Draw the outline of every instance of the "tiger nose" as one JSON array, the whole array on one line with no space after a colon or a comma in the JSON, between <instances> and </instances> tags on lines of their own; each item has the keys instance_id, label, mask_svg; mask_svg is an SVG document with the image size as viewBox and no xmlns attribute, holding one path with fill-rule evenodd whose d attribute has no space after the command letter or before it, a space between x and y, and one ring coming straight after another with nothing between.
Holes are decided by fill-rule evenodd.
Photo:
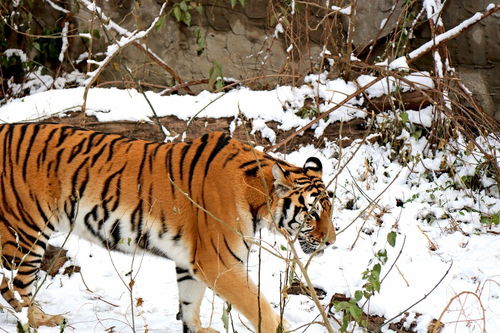
<instances>
[{"instance_id":1,"label":"tiger nose","mask_svg":"<svg viewBox=\"0 0 500 333\"><path fill-rule=\"evenodd\" d=\"M329 245L333 244L333 242L327 241L325 241L325 246L329 246Z\"/></svg>"}]
</instances>

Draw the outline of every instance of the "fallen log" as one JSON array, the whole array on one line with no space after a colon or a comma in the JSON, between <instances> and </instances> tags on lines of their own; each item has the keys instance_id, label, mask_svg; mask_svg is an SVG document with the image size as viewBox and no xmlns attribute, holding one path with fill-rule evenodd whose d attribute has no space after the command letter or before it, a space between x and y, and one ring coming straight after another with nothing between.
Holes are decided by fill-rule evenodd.
<instances>
[{"instance_id":1,"label":"fallen log","mask_svg":"<svg viewBox=\"0 0 500 333\"><path fill-rule=\"evenodd\" d=\"M50 117L44 122L62 123L108 133L115 133L130 137L158 142L164 141L165 135L160 130L158 124L151 122L138 122L124 121L100 122L93 116L88 116L81 112L73 112L64 117ZM303 135L294 137L289 143L278 150L282 152L291 152L307 144L313 144L319 147L323 145L325 140L335 141L343 147L348 146L353 140L363 138L366 133L366 119L354 119L347 122L337 122L329 125L320 137L316 138L313 130L306 130ZM158 117L159 123L169 130L172 136L186 134L186 141L190 141L206 133L217 131L223 131L228 133L234 118L195 118L187 126L186 121L173 116ZM251 121L243 121L233 130L233 137L251 145L269 146L270 142L258 133L251 135L252 126ZM265 124L277 133L276 141L279 142L295 131L294 129L286 131L278 129L279 123L271 121Z\"/></svg>"}]
</instances>

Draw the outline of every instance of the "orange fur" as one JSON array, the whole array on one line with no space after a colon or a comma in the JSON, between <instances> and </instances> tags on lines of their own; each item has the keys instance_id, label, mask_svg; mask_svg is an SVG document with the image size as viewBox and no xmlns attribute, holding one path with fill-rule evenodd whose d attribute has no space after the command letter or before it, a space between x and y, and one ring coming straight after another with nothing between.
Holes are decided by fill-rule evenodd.
<instances>
[{"instance_id":1,"label":"orange fur","mask_svg":"<svg viewBox=\"0 0 500 333\"><path fill-rule=\"evenodd\" d=\"M3 296L16 311L31 304L31 288L50 235L54 230L70 231L110 249L129 252L137 248L176 261L181 307L177 318L184 320L185 332L202 332L199 317L199 307L206 285L231 303L257 327L263 332L275 332L279 324L279 318L262 295L260 307L257 287L247 279L245 264L256 230L268 223L272 223L292 234L299 233L299 240L305 252L319 250L335 240L335 232L330 220L331 208L321 177L321 164L318 159L310 158L302 169L273 158L221 133L207 134L191 143L155 143L61 125L45 124L0 125L0 236L3 267L18 271L11 284L4 275L0 288ZM14 297L14 290L19 292L21 299ZM133 241L129 244L120 240L129 238Z\"/></svg>"}]
</instances>

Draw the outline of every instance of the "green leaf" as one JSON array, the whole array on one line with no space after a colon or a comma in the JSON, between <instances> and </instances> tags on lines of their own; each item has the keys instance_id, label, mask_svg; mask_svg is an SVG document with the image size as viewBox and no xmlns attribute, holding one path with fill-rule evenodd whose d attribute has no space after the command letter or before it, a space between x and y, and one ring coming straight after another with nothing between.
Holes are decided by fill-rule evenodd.
<instances>
[{"instance_id":1,"label":"green leaf","mask_svg":"<svg viewBox=\"0 0 500 333\"><path fill-rule=\"evenodd\" d=\"M420 129L417 130L412 133L412 137L416 139L417 140L421 138L422 134L422 130Z\"/></svg>"},{"instance_id":2,"label":"green leaf","mask_svg":"<svg viewBox=\"0 0 500 333\"><path fill-rule=\"evenodd\" d=\"M363 292L360 290L356 290L354 296L354 298L356 301L357 302L361 300L363 296Z\"/></svg>"},{"instance_id":3,"label":"green leaf","mask_svg":"<svg viewBox=\"0 0 500 333\"><path fill-rule=\"evenodd\" d=\"M392 231L388 233L387 238L387 242L388 242L390 246L394 247L396 242L397 233L393 231Z\"/></svg>"},{"instance_id":4,"label":"green leaf","mask_svg":"<svg viewBox=\"0 0 500 333\"><path fill-rule=\"evenodd\" d=\"M405 111L404 111L400 113L400 117L401 119L404 123L408 122L408 113Z\"/></svg>"},{"instance_id":5,"label":"green leaf","mask_svg":"<svg viewBox=\"0 0 500 333\"><path fill-rule=\"evenodd\" d=\"M188 11L188 7L186 2L184 1L183 1L179 3L179 6L182 11L186 12Z\"/></svg>"},{"instance_id":6,"label":"green leaf","mask_svg":"<svg viewBox=\"0 0 500 333\"><path fill-rule=\"evenodd\" d=\"M356 304L351 304L350 308L349 306L349 311L352 316L356 321L356 322L360 322L362 317L363 312L360 307Z\"/></svg>"},{"instance_id":7,"label":"green leaf","mask_svg":"<svg viewBox=\"0 0 500 333\"><path fill-rule=\"evenodd\" d=\"M222 79L218 79L215 86L217 90L219 90L223 88L224 86L224 81Z\"/></svg>"},{"instance_id":8,"label":"green leaf","mask_svg":"<svg viewBox=\"0 0 500 333\"><path fill-rule=\"evenodd\" d=\"M164 24L166 20L166 15L162 15L158 20L155 25L155 29L158 31Z\"/></svg>"},{"instance_id":9,"label":"green leaf","mask_svg":"<svg viewBox=\"0 0 500 333\"><path fill-rule=\"evenodd\" d=\"M100 39L100 31L97 29L93 29L92 32L92 36L97 39Z\"/></svg>"},{"instance_id":10,"label":"green leaf","mask_svg":"<svg viewBox=\"0 0 500 333\"><path fill-rule=\"evenodd\" d=\"M348 316L344 316L342 322L342 324L340 328L340 332L346 332L347 330L347 329L349 322L349 318Z\"/></svg>"},{"instance_id":11,"label":"green leaf","mask_svg":"<svg viewBox=\"0 0 500 333\"><path fill-rule=\"evenodd\" d=\"M496 214L497 215L488 216L484 216L486 215L481 216L480 222L484 224L491 225L499 225L500 221L500 215Z\"/></svg>"},{"instance_id":12,"label":"green leaf","mask_svg":"<svg viewBox=\"0 0 500 333\"><path fill-rule=\"evenodd\" d=\"M239 0L240 5L243 7L245 6L245 0Z\"/></svg>"},{"instance_id":13,"label":"green leaf","mask_svg":"<svg viewBox=\"0 0 500 333\"><path fill-rule=\"evenodd\" d=\"M334 305L336 311L342 311L348 309L351 305L351 303L344 301L340 301L342 302L336 302Z\"/></svg>"},{"instance_id":14,"label":"green leaf","mask_svg":"<svg viewBox=\"0 0 500 333\"><path fill-rule=\"evenodd\" d=\"M181 10L180 10L179 6L175 6L173 9L173 14L177 22L181 22L182 14Z\"/></svg>"},{"instance_id":15,"label":"green leaf","mask_svg":"<svg viewBox=\"0 0 500 333\"><path fill-rule=\"evenodd\" d=\"M189 11L186 11L183 16L182 19L183 23L184 23L188 26L190 26L192 16L191 15Z\"/></svg>"},{"instance_id":16,"label":"green leaf","mask_svg":"<svg viewBox=\"0 0 500 333\"><path fill-rule=\"evenodd\" d=\"M231 0L230 3L232 8L234 8L237 2L237 0Z\"/></svg>"},{"instance_id":17,"label":"green leaf","mask_svg":"<svg viewBox=\"0 0 500 333\"><path fill-rule=\"evenodd\" d=\"M387 251L384 249L380 249L376 254L377 258L379 259L382 264L384 264L386 263L388 259L387 256Z\"/></svg>"},{"instance_id":18,"label":"green leaf","mask_svg":"<svg viewBox=\"0 0 500 333\"><path fill-rule=\"evenodd\" d=\"M222 321L225 329L226 329L226 332L229 332L229 313L231 310L231 304L227 302L226 302L224 307L223 308L223 312L221 318Z\"/></svg>"}]
</instances>

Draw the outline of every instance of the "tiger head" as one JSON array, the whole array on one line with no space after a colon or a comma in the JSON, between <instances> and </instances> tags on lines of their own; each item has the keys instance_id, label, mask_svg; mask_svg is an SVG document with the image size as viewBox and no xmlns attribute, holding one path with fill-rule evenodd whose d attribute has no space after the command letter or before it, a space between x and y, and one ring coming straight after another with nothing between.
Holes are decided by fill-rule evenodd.
<instances>
[{"instance_id":1,"label":"tiger head","mask_svg":"<svg viewBox=\"0 0 500 333\"><path fill-rule=\"evenodd\" d=\"M322 165L319 159L314 157L309 157L305 163L303 169L288 169L277 163L273 165L272 171L274 179L274 192L275 200L274 218L280 228L284 229L292 236L297 238L304 253L310 254L316 251L321 251L327 246L333 243L336 237L334 228L331 218L331 210L332 206L324 184L321 178L322 174Z\"/></svg>"}]
</instances>

